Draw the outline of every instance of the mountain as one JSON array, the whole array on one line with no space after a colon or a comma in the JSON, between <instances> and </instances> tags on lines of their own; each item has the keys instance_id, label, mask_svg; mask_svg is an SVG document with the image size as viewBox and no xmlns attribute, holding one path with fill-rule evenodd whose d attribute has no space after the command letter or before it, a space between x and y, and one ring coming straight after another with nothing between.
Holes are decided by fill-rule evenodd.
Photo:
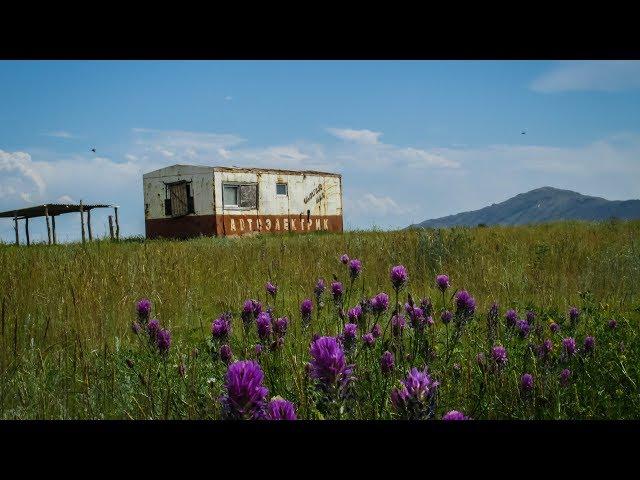
<instances>
[{"instance_id":1,"label":"mountain","mask_svg":"<svg viewBox=\"0 0 640 480\"><path fill-rule=\"evenodd\" d=\"M505 201L477 210L424 221L411 227L434 228L456 226L476 226L480 224L491 225L495 224L512 225L549 222L559 220L585 220L592 221L609 219L613 217L621 219L640 219L640 200L610 201L603 198L584 195L576 192L549 187L543 187L519 194Z\"/></svg>"}]
</instances>

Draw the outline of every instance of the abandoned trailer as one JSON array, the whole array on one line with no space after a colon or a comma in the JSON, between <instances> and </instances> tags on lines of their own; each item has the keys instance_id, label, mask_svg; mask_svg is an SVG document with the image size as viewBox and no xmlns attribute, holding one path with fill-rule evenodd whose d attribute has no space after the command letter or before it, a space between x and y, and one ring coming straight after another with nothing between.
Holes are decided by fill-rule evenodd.
<instances>
[{"instance_id":1,"label":"abandoned trailer","mask_svg":"<svg viewBox=\"0 0 640 480\"><path fill-rule=\"evenodd\" d=\"M174 165L143 174L146 238L186 238L198 236L235 236L262 233L303 233L319 231L341 232L343 228L341 175L333 173L251 168Z\"/></svg>"}]
</instances>

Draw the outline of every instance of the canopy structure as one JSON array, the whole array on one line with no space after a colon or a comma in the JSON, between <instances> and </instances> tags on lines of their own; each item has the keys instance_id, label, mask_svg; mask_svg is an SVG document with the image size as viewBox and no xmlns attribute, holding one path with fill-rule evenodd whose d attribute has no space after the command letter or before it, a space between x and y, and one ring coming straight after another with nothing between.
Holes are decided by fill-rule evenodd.
<instances>
[{"instance_id":1,"label":"canopy structure","mask_svg":"<svg viewBox=\"0 0 640 480\"><path fill-rule=\"evenodd\" d=\"M82 242L85 242L85 213L86 211L88 235L90 241L94 238L92 237L91 218L91 210L98 208L114 208L115 224L115 238L119 238L118 206L106 204L83 204L82 201L78 204L46 204L11 210L0 212L0 218L14 218L15 240L16 245L19 245L19 233L18 224L19 220L25 220L25 232L27 245L30 245L29 227L29 219L37 217L45 217L47 226L48 244L57 244L55 221L56 216L68 213L79 212L81 221ZM114 238L113 220L110 214L109 219L110 234L112 239Z\"/></svg>"}]
</instances>

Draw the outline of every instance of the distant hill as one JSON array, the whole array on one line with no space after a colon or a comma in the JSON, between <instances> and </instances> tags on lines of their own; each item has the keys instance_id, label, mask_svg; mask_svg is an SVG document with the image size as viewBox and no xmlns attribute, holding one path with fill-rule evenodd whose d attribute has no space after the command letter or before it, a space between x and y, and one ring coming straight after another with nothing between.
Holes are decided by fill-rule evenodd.
<instances>
[{"instance_id":1,"label":"distant hill","mask_svg":"<svg viewBox=\"0 0 640 480\"><path fill-rule=\"evenodd\" d=\"M609 219L613 217L621 219L640 219L640 200L611 201L598 197L589 196L568 190L564 190L551 187L542 187L525 193L519 194L503 202L476 210L424 221L410 227L434 228L456 226L475 226L479 224L492 225L498 224L507 225L516 225L532 223L540 223L561 220L585 220L592 221Z\"/></svg>"}]
</instances>

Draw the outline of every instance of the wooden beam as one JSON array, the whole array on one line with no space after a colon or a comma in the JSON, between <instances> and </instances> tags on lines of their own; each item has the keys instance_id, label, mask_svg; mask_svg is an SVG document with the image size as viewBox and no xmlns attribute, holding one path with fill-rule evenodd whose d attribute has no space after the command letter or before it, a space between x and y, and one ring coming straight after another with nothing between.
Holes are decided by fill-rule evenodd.
<instances>
[{"instance_id":1,"label":"wooden beam","mask_svg":"<svg viewBox=\"0 0 640 480\"><path fill-rule=\"evenodd\" d=\"M31 245L30 244L29 224L29 218L27 217L25 217L25 224L26 242L27 246Z\"/></svg>"},{"instance_id":2,"label":"wooden beam","mask_svg":"<svg viewBox=\"0 0 640 480\"><path fill-rule=\"evenodd\" d=\"M119 228L118 211L118 207L114 207L115 218L116 232L116 239L119 240L119 234L120 230Z\"/></svg>"},{"instance_id":3,"label":"wooden beam","mask_svg":"<svg viewBox=\"0 0 640 480\"><path fill-rule=\"evenodd\" d=\"M84 219L83 206L82 199L79 204L81 221L81 227L82 243L85 243L85 228Z\"/></svg>"},{"instance_id":4,"label":"wooden beam","mask_svg":"<svg viewBox=\"0 0 640 480\"><path fill-rule=\"evenodd\" d=\"M52 225L52 234L53 244L55 245L57 242L56 230L55 215L51 217Z\"/></svg>"},{"instance_id":5,"label":"wooden beam","mask_svg":"<svg viewBox=\"0 0 640 480\"><path fill-rule=\"evenodd\" d=\"M15 237L15 241L16 245L19 245L19 235L18 222L17 215L18 214L14 213L14 221Z\"/></svg>"},{"instance_id":6,"label":"wooden beam","mask_svg":"<svg viewBox=\"0 0 640 480\"><path fill-rule=\"evenodd\" d=\"M112 241L114 238L113 219L111 215L108 216L109 227L110 237Z\"/></svg>"},{"instance_id":7,"label":"wooden beam","mask_svg":"<svg viewBox=\"0 0 640 480\"><path fill-rule=\"evenodd\" d=\"M50 220L48 212L48 206L45 206L45 216L47 229L48 239L48 244L51 245L52 241L50 224Z\"/></svg>"},{"instance_id":8,"label":"wooden beam","mask_svg":"<svg viewBox=\"0 0 640 480\"><path fill-rule=\"evenodd\" d=\"M89 241L92 241L92 236L91 217L91 211L89 208L87 211L87 219L88 233Z\"/></svg>"}]
</instances>

